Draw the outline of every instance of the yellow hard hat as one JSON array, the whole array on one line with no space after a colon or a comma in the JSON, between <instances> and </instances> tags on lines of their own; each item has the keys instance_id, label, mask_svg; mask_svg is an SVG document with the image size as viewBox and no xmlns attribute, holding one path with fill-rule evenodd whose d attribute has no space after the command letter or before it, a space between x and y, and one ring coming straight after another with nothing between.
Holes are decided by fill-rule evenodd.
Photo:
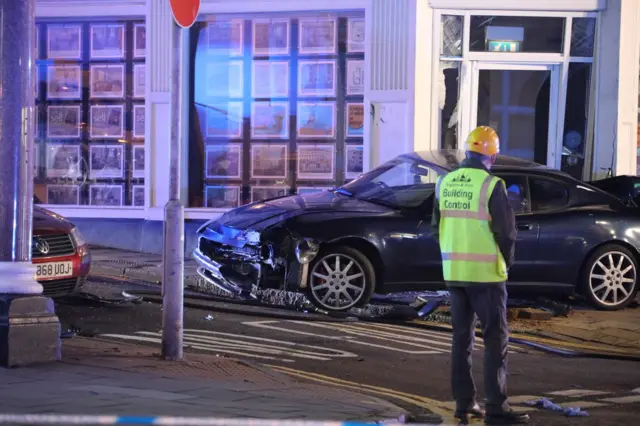
<instances>
[{"instance_id":1,"label":"yellow hard hat","mask_svg":"<svg viewBox=\"0 0 640 426\"><path fill-rule=\"evenodd\" d=\"M466 151L473 152L487 156L491 156L497 154L499 151L499 138L497 132L493 129L487 126L479 126L470 133L466 141Z\"/></svg>"}]
</instances>

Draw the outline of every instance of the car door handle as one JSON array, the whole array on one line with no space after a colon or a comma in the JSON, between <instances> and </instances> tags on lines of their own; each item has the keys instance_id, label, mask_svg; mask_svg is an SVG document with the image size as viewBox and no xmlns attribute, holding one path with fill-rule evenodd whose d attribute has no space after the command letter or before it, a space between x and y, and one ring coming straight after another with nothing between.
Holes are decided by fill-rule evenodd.
<instances>
[{"instance_id":1,"label":"car door handle","mask_svg":"<svg viewBox=\"0 0 640 426\"><path fill-rule=\"evenodd\" d=\"M527 231L532 230L533 226L532 224L518 224L517 227L518 231L519 230Z\"/></svg>"}]
</instances>

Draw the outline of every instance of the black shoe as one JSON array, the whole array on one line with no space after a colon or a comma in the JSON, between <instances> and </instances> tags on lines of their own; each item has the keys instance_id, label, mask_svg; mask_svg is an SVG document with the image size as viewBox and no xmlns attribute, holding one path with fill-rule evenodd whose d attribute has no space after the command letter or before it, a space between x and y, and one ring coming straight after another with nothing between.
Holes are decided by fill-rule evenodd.
<instances>
[{"instance_id":1,"label":"black shoe","mask_svg":"<svg viewBox=\"0 0 640 426\"><path fill-rule=\"evenodd\" d=\"M502 425L521 424L525 424L529 422L530 418L528 414L523 413L519 413L512 411L507 411L503 413L498 415L488 415L485 420L485 425Z\"/></svg>"},{"instance_id":2,"label":"black shoe","mask_svg":"<svg viewBox=\"0 0 640 426\"><path fill-rule=\"evenodd\" d=\"M464 411L456 410L454 417L461 420L469 418L469 417L474 418L485 418L485 410L481 408L477 403L471 409Z\"/></svg>"}]
</instances>

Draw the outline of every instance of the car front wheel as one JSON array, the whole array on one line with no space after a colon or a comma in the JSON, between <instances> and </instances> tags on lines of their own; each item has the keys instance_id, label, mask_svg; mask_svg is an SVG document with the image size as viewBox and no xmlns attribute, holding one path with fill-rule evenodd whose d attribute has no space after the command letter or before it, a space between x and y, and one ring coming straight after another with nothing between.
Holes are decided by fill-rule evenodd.
<instances>
[{"instance_id":1,"label":"car front wheel","mask_svg":"<svg viewBox=\"0 0 640 426\"><path fill-rule=\"evenodd\" d=\"M616 310L624 308L633 300L637 292L638 266L634 256L629 250L624 247L612 244L601 247L592 254L586 263L583 273L584 293L588 300L596 307L603 310Z\"/></svg>"},{"instance_id":2,"label":"car front wheel","mask_svg":"<svg viewBox=\"0 0 640 426\"><path fill-rule=\"evenodd\" d=\"M343 246L329 247L318 255L310 267L309 274L308 296L311 302L319 308L330 311L345 311L354 307L361 307L368 303L375 289L375 271L369 259L358 250Z\"/></svg>"}]
</instances>

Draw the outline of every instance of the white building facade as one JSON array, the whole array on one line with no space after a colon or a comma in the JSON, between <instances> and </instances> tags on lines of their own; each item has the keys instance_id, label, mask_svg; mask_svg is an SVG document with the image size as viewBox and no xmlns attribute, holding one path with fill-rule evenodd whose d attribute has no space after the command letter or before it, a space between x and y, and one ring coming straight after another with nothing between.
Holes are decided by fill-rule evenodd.
<instances>
[{"instance_id":1,"label":"white building facade","mask_svg":"<svg viewBox=\"0 0 640 426\"><path fill-rule=\"evenodd\" d=\"M233 207L271 196L334 187L402 152L443 148L460 149L465 135L477 125L489 125L499 130L504 154L535 160L586 180L639 172L640 100L640 1L632 0L237 0L202 0L200 15L189 40L177 53L185 57L190 68L183 81L189 88L188 109L180 112L190 125L183 150L183 197L186 219L209 219ZM38 112L36 195L47 208L71 218L162 220L169 193L170 80L172 59L171 38L172 19L168 0L39 0L37 4Z\"/></svg>"}]
</instances>

